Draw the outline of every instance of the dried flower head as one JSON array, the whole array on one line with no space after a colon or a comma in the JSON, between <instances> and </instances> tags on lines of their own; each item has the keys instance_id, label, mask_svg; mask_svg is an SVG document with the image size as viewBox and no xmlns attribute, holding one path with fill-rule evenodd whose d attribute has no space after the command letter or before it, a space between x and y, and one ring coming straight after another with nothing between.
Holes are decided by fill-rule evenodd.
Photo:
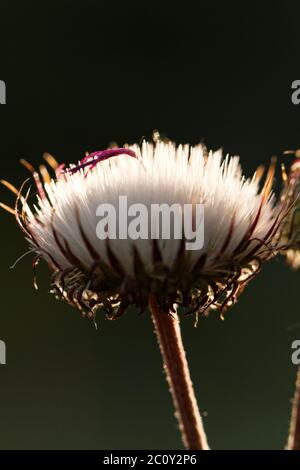
<instances>
[{"instance_id":1,"label":"dried flower head","mask_svg":"<svg viewBox=\"0 0 300 470\"><path fill-rule=\"evenodd\" d=\"M275 255L278 249L290 199L286 198L276 203L272 190L275 167L273 160L266 175L264 184L260 187L263 172L260 167L250 180L243 177L238 157L223 159L221 151L207 153L204 146L179 146L159 139L154 143L144 143L124 148L113 148L87 155L78 165L58 165L52 156L46 154L45 159L56 174L51 177L43 164L37 173L27 162L22 162L32 171L37 190L35 204L31 208L28 202L29 189L25 193L25 185L18 191L8 183L4 183L17 194L16 206L12 210L35 255L34 268L41 259L46 261L52 274L52 290L56 296L78 308L82 314L94 317L99 306L106 311L109 318L118 318L130 304L136 304L142 312L147 306L150 293L154 293L164 311L173 310L175 305L185 306L188 313L203 313L215 308L223 314L227 307L234 303L245 286L261 269L263 262ZM101 202L116 205L119 195L126 195L130 204L173 204L200 203L204 205L204 246L199 250L186 250L184 237L177 239L99 239L96 232L98 219L97 208Z\"/></svg>"},{"instance_id":2,"label":"dried flower head","mask_svg":"<svg viewBox=\"0 0 300 470\"><path fill-rule=\"evenodd\" d=\"M291 208L283 226L281 238L281 243L285 250L287 262L292 269L297 270L300 266L300 201L299 197L300 191L300 150L292 151L290 150L285 152L285 154L294 154L295 157L291 164L289 173L287 175L284 164L282 164L283 183L284 182L281 198L285 204L290 204Z\"/></svg>"}]
</instances>

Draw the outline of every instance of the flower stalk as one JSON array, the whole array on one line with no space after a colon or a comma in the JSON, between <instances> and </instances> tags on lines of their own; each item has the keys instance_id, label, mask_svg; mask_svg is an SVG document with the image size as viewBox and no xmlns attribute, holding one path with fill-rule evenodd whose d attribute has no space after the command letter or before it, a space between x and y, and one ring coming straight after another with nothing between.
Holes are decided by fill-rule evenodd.
<instances>
[{"instance_id":1,"label":"flower stalk","mask_svg":"<svg viewBox=\"0 0 300 470\"><path fill-rule=\"evenodd\" d=\"M175 408L175 414L178 421L183 443L186 449L193 450L209 450L207 441L195 395L183 344L181 334L179 320L176 313L169 314L161 310L154 295L150 294L149 305L159 346L163 359L164 368Z\"/></svg>"},{"instance_id":2,"label":"flower stalk","mask_svg":"<svg viewBox=\"0 0 300 470\"><path fill-rule=\"evenodd\" d=\"M300 450L300 367L299 367L296 380L296 387L292 405L292 409L289 435L286 450Z\"/></svg>"}]
</instances>

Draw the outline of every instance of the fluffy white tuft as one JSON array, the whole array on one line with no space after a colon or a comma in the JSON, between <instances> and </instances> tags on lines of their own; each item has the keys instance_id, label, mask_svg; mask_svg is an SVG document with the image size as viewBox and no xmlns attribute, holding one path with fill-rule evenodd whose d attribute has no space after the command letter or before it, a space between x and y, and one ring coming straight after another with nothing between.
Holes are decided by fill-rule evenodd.
<instances>
[{"instance_id":1,"label":"fluffy white tuft","mask_svg":"<svg viewBox=\"0 0 300 470\"><path fill-rule=\"evenodd\" d=\"M98 163L86 176L83 169L73 174L65 173L65 176L44 185L49 200L38 198L34 214L27 208L27 213L32 233L42 251L50 254L64 270L71 265L59 248L53 235L52 224L59 237L67 241L72 251L84 265L90 266L93 261L82 238L76 213L78 211L81 224L87 237L95 250L103 260L108 260L105 242L97 238L96 226L99 219L96 215L96 210L100 203L109 203L117 206L119 195L128 196L128 204L142 203L149 207L153 203L181 204L196 203L204 203L204 245L201 251L189 251L191 266L202 252L207 254L205 272L211 271L215 259L224 245L233 224L232 235L220 261L240 260L247 252L234 252L257 216L264 194L259 192L259 186L256 178L247 179L243 177L238 157L227 157L223 160L221 151L211 152L207 155L204 147L200 145L193 147L186 145L177 147L172 143L159 142L155 145L144 142L141 147L134 145L130 147L137 155L137 159L123 155ZM132 245L136 246L146 266L151 266L151 240L111 240L112 249L125 270L131 274L133 268ZM255 239L264 240L277 214L272 195L263 203L259 218L251 237ZM178 253L179 240L158 240L166 266L170 266ZM249 243L248 251L254 246Z\"/></svg>"}]
</instances>

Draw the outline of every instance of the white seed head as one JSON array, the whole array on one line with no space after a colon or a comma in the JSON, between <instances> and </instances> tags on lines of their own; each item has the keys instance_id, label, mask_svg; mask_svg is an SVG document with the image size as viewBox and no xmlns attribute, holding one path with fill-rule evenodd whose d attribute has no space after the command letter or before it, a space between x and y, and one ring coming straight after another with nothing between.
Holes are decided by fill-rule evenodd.
<instances>
[{"instance_id":1,"label":"white seed head","mask_svg":"<svg viewBox=\"0 0 300 470\"><path fill-rule=\"evenodd\" d=\"M67 240L73 253L88 267L93 261L83 241L78 224L78 215L85 233L102 260L107 260L106 244L96 236L96 228L99 217L95 216L99 204L108 203L118 208L118 196L127 196L128 206L137 203L142 203L150 210L151 204L177 204L200 203L204 204L204 245L201 251L207 254L206 269L213 265L215 256L219 253L228 235L231 223L233 223L232 237L221 257L227 260L236 255L238 259L246 254L242 251L232 255L258 213L262 198L255 178L246 180L242 175L238 157L227 157L223 161L221 150L205 156L203 146L192 147L180 146L176 148L174 144L161 142L155 146L145 142L141 148L134 146L130 147L136 152L138 159L130 158L125 155L99 163L85 178L84 169L44 185L49 199L38 197L36 212L28 214L34 236L41 248L52 255L62 268L68 268L72 264L61 252L53 236L52 225L57 233ZM151 267L151 240L117 240L111 240L111 247L126 271L132 274L132 245L136 245L146 265ZM274 221L273 196L263 205L258 222L253 231L252 238L263 240ZM180 240L159 240L164 263L170 268L176 256ZM194 251L190 253L191 262L199 258L200 251ZM253 248L255 241L247 250ZM36 218L43 224L36 223Z\"/></svg>"},{"instance_id":2,"label":"white seed head","mask_svg":"<svg viewBox=\"0 0 300 470\"><path fill-rule=\"evenodd\" d=\"M72 165L49 182L45 177L43 185L38 184L39 193L34 207L30 209L25 200L23 205L24 219L29 241L39 257L44 258L55 273L54 285L62 297L74 304L93 309L95 305L104 307L135 303L144 308L150 291L157 291L158 298L164 298L170 309L174 303L191 306L202 311L210 306L223 309L235 301L244 284L260 269L261 263L273 255L279 238L281 206L275 204L275 199L271 192L273 176L273 167L269 170L264 187L260 190L257 174L248 180L243 176L238 157L222 157L221 151L207 153L203 145L193 147L160 141L155 144L144 142L141 146L135 145L128 148L137 158L120 151L117 157L100 161L91 168ZM179 204L180 208L187 204L204 204L204 236L202 249L197 250L182 250L182 241L174 238L152 241L148 227L149 239L109 239L109 243L97 237L97 209L100 204L109 204L118 208L119 196L126 196L128 208L134 204L143 204L151 214L152 204ZM151 220L153 230L158 231L159 218Z\"/></svg>"}]
</instances>

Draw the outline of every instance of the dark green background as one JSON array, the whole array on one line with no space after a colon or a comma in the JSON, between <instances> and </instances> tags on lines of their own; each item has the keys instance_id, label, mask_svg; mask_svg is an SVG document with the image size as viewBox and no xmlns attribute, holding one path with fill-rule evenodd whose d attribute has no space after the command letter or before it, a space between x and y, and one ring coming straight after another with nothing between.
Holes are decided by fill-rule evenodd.
<instances>
[{"instance_id":1,"label":"dark green background","mask_svg":"<svg viewBox=\"0 0 300 470\"><path fill-rule=\"evenodd\" d=\"M28 174L17 162L22 156L37 164L44 150L51 152L61 161L78 161L84 152L104 148L111 140L135 142L156 128L178 141L197 143L202 138L211 149L223 146L226 152L241 154L244 170L249 175L261 161L267 164L271 155L300 145L300 108L291 103L291 82L299 78L299 10L296 3L280 1L266 2L135 2L71 1L1 1L0 56L0 78L7 83L7 104L0 108L0 142L1 176L19 185ZM56 448L161 449L182 448L149 316L129 312L117 322L108 322L98 313L98 331L70 307L54 300L48 293L46 269L41 268L41 288L37 294L32 290L32 273L29 258L23 259L12 272L8 267L27 248L11 216L3 212L1 216L1 279L0 338L7 342L7 366L0 366L0 448ZM250 284L237 305L228 312L223 323L215 314L201 321L198 329L193 328L192 317L181 321L192 373L210 444L217 449L265 448L280 449L285 445L296 369L291 363L291 342L300 337L298 294L300 273L292 274L280 259L267 265L260 276ZM3 188L0 199L10 204L13 199Z\"/></svg>"}]
</instances>

